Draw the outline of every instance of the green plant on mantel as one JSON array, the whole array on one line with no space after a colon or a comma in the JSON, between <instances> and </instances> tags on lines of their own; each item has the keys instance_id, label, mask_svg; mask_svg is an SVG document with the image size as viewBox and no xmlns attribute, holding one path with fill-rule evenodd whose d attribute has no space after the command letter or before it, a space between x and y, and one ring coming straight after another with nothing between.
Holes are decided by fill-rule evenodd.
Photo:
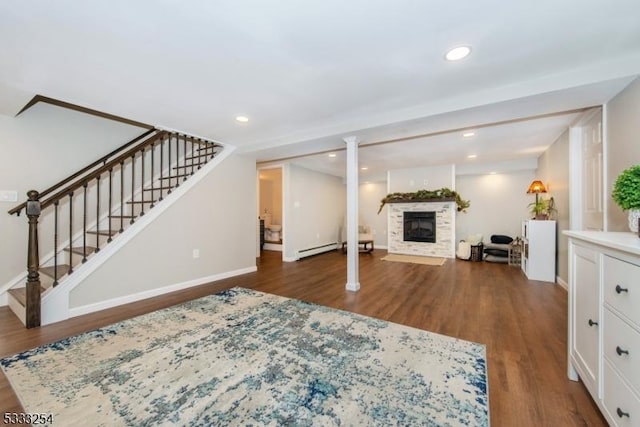
<instances>
[{"instance_id":1,"label":"green plant on mantel","mask_svg":"<svg viewBox=\"0 0 640 427\"><path fill-rule=\"evenodd\" d=\"M449 200L454 200L456 203L458 212L466 212L466 209L470 207L470 201L462 199L460 195L455 191L448 188L442 188L437 190L420 190L415 192L405 193L393 193L389 194L382 199L378 214L381 212L386 203L399 202L405 201L410 202Z\"/></svg>"},{"instance_id":2,"label":"green plant on mantel","mask_svg":"<svg viewBox=\"0 0 640 427\"><path fill-rule=\"evenodd\" d=\"M617 204L624 210L640 210L640 165L634 165L622 172L617 178L613 188L612 197Z\"/></svg>"}]
</instances>

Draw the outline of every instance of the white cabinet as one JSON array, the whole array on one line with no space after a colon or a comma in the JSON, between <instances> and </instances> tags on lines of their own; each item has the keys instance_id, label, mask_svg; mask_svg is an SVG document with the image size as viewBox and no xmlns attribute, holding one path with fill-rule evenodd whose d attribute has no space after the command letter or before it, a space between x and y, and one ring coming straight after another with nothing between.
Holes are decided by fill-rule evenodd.
<instances>
[{"instance_id":1,"label":"white cabinet","mask_svg":"<svg viewBox=\"0 0 640 427\"><path fill-rule=\"evenodd\" d=\"M599 367L598 356L600 352L599 343L599 302L598 253L592 249L574 245L570 268L575 283L572 302L574 317L574 321L572 325L573 339L570 344L572 353L579 362L578 365L582 368L579 373L586 387L593 395L597 395L597 379L599 375Z\"/></svg>"},{"instance_id":2,"label":"white cabinet","mask_svg":"<svg viewBox=\"0 0 640 427\"><path fill-rule=\"evenodd\" d=\"M523 246L523 251L521 259L521 267L528 279L533 280L552 282L556 282L556 221L546 220L528 220L523 222L522 226Z\"/></svg>"},{"instance_id":3,"label":"white cabinet","mask_svg":"<svg viewBox=\"0 0 640 427\"><path fill-rule=\"evenodd\" d=\"M609 423L614 426L640 426L640 238L631 233L617 233L578 231L564 231L570 237L569 246L569 377L574 380L581 379Z\"/></svg>"}]
</instances>

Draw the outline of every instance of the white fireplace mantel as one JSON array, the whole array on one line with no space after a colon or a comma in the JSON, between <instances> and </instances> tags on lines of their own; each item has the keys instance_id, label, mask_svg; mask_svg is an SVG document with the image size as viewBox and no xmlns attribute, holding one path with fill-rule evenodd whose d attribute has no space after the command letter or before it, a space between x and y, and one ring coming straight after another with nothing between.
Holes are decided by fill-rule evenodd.
<instances>
[{"instance_id":1,"label":"white fireplace mantel","mask_svg":"<svg viewBox=\"0 0 640 427\"><path fill-rule=\"evenodd\" d=\"M444 202L423 202L391 203L387 204L388 210L388 253L428 256L451 258L455 258L455 216L457 208L454 200ZM436 213L436 243L403 241L404 231L404 214L406 212L432 211Z\"/></svg>"}]
</instances>

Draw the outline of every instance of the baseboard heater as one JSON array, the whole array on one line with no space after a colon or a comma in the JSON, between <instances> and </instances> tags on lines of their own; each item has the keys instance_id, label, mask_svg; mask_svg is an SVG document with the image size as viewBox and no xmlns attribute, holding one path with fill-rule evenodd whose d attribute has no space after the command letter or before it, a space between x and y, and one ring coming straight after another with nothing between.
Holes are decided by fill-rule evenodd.
<instances>
[{"instance_id":1,"label":"baseboard heater","mask_svg":"<svg viewBox=\"0 0 640 427\"><path fill-rule=\"evenodd\" d=\"M339 243L330 243L323 245L305 249L298 250L297 255L298 259L326 252L337 249Z\"/></svg>"}]
</instances>

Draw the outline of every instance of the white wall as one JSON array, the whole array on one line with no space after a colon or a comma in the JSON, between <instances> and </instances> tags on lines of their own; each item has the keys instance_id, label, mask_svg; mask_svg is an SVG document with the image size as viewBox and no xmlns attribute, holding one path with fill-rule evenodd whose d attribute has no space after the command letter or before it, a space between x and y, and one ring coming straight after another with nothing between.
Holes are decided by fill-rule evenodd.
<instances>
[{"instance_id":1,"label":"white wall","mask_svg":"<svg viewBox=\"0 0 640 427\"><path fill-rule=\"evenodd\" d=\"M374 236L374 246L383 248L387 246L387 225L388 221L387 208L386 204L379 214L377 213L380 205L380 201L387 195L387 182L376 182L374 183L361 184L359 187L359 224L369 226Z\"/></svg>"},{"instance_id":2,"label":"white wall","mask_svg":"<svg viewBox=\"0 0 640 427\"><path fill-rule=\"evenodd\" d=\"M490 236L494 234L508 235L514 238L521 235L521 222L529 217L527 205L535 200L533 196L525 193L534 177L534 171L522 171L492 175L466 175L457 177L456 190L465 200L470 200L471 207L464 213L457 213L456 220L456 241L466 239L469 234L482 234L485 242L490 242Z\"/></svg>"},{"instance_id":3,"label":"white wall","mask_svg":"<svg viewBox=\"0 0 640 427\"><path fill-rule=\"evenodd\" d=\"M569 169L570 133L568 128L543 154L539 159L536 177L544 183L547 189L548 193L540 196L546 199L553 197L557 211L554 218L557 222L557 235L556 267L557 275L566 283L568 283L568 238L562 234L562 230L566 230L570 228L570 220L569 203L570 199L569 184Z\"/></svg>"},{"instance_id":4,"label":"white wall","mask_svg":"<svg viewBox=\"0 0 640 427\"><path fill-rule=\"evenodd\" d=\"M456 185L455 178L455 165L445 165L443 166L437 166L418 168L391 170L388 173L388 193L401 192L414 192L422 189L433 190L439 189L445 187L454 190Z\"/></svg>"},{"instance_id":5,"label":"white wall","mask_svg":"<svg viewBox=\"0 0 640 427\"><path fill-rule=\"evenodd\" d=\"M284 249L284 256L286 260L296 259L298 250L307 249L331 243L336 243L339 239L339 232L346 214L346 189L340 178L311 170L292 164L287 164L283 178L286 198L284 205L285 212Z\"/></svg>"},{"instance_id":6,"label":"white wall","mask_svg":"<svg viewBox=\"0 0 640 427\"><path fill-rule=\"evenodd\" d=\"M637 78L624 90L610 101L606 106L607 140L608 147L607 152L608 158L607 163L608 171L607 175L608 187L606 192L609 196L607 200L608 214L608 231L629 231L627 219L628 212L623 211L613 200L610 196L613 185L619 174L630 166L640 164L640 122L639 118L640 106L640 78Z\"/></svg>"},{"instance_id":7,"label":"white wall","mask_svg":"<svg viewBox=\"0 0 640 427\"><path fill-rule=\"evenodd\" d=\"M0 115L0 190L17 190L19 203L26 200L26 192L32 189L42 191L144 132L144 129L45 104L40 102L17 117ZM17 202L0 202L0 231L3 243L0 247L0 286L12 281L26 271L27 220L23 213L19 218L5 213L18 204Z\"/></svg>"},{"instance_id":8,"label":"white wall","mask_svg":"<svg viewBox=\"0 0 640 427\"><path fill-rule=\"evenodd\" d=\"M248 157L232 154L178 201L159 216L156 220L143 230L71 292L70 301L71 308L135 294L155 289L239 270L255 267L256 243L256 205L255 160ZM194 248L199 250L201 256L197 259L192 256Z\"/></svg>"}]
</instances>

